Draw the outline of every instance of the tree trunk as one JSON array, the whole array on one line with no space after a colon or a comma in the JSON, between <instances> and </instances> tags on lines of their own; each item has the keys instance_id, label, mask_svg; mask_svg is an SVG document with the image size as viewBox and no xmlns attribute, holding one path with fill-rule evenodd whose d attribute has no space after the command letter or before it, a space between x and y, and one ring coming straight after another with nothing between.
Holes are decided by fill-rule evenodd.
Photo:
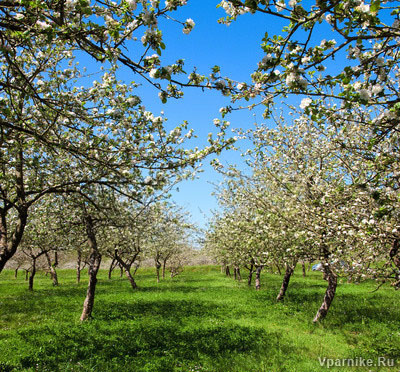
<instances>
[{"instance_id":1,"label":"tree trunk","mask_svg":"<svg viewBox=\"0 0 400 372\"><path fill-rule=\"evenodd\" d=\"M236 266L234 268L234 279L240 281L241 279L240 268Z\"/></svg>"},{"instance_id":2,"label":"tree trunk","mask_svg":"<svg viewBox=\"0 0 400 372\"><path fill-rule=\"evenodd\" d=\"M248 286L251 286L252 280L253 271L251 270L250 269L248 278L247 282Z\"/></svg>"},{"instance_id":3,"label":"tree trunk","mask_svg":"<svg viewBox=\"0 0 400 372\"><path fill-rule=\"evenodd\" d=\"M328 284L322 304L315 316L313 320L314 323L318 322L321 319L325 318L331 305L334 298L337 286L337 276L331 269L329 263L324 263L323 270L324 268L324 273L328 281Z\"/></svg>"},{"instance_id":4,"label":"tree trunk","mask_svg":"<svg viewBox=\"0 0 400 372\"><path fill-rule=\"evenodd\" d=\"M157 260L155 264L156 268L156 271L157 283L161 282L160 281L160 274L161 262L160 264Z\"/></svg>"},{"instance_id":5,"label":"tree trunk","mask_svg":"<svg viewBox=\"0 0 400 372\"><path fill-rule=\"evenodd\" d=\"M29 287L28 287L30 291L33 291L34 278L36 273L36 259L35 257L32 261L32 265L31 272L29 278Z\"/></svg>"},{"instance_id":6,"label":"tree trunk","mask_svg":"<svg viewBox=\"0 0 400 372\"><path fill-rule=\"evenodd\" d=\"M122 259L118 254L118 249L115 249L114 258L120 267L124 269L127 277L129 280L133 290L137 289L137 285L130 271L131 267L133 263L133 260L128 264L122 260Z\"/></svg>"},{"instance_id":7,"label":"tree trunk","mask_svg":"<svg viewBox=\"0 0 400 372\"><path fill-rule=\"evenodd\" d=\"M256 271L255 288L256 290L260 290L261 286L260 280L260 276L262 268L262 266L257 266Z\"/></svg>"},{"instance_id":8,"label":"tree trunk","mask_svg":"<svg viewBox=\"0 0 400 372\"><path fill-rule=\"evenodd\" d=\"M128 277L129 280L133 290L137 289L137 285L133 277L130 272L130 269L126 268L125 267L125 272L127 277Z\"/></svg>"},{"instance_id":9,"label":"tree trunk","mask_svg":"<svg viewBox=\"0 0 400 372\"><path fill-rule=\"evenodd\" d=\"M27 222L27 207L22 207L24 208L20 208L18 215L18 222L13 233L8 241L7 234L6 211L2 210L1 209L0 218L0 274L9 260L13 257L16 252L23 235L24 230Z\"/></svg>"},{"instance_id":10,"label":"tree trunk","mask_svg":"<svg viewBox=\"0 0 400 372\"><path fill-rule=\"evenodd\" d=\"M95 294L95 290L97 282L97 274L100 267L101 259L102 257L98 249L96 238L93 225L93 221L91 216L86 216L85 219L86 228L86 232L88 237L88 242L90 247L89 268L88 267L89 275L89 280L86 297L84 302L83 309L80 319L82 321L84 321L91 317L92 312L94 303Z\"/></svg>"},{"instance_id":11,"label":"tree trunk","mask_svg":"<svg viewBox=\"0 0 400 372\"><path fill-rule=\"evenodd\" d=\"M20 265L18 265L15 270L14 273L14 278L17 279L18 275L18 271L20 267Z\"/></svg>"},{"instance_id":12,"label":"tree trunk","mask_svg":"<svg viewBox=\"0 0 400 372\"><path fill-rule=\"evenodd\" d=\"M28 281L29 277L29 269L25 269L25 281Z\"/></svg>"},{"instance_id":13,"label":"tree trunk","mask_svg":"<svg viewBox=\"0 0 400 372\"><path fill-rule=\"evenodd\" d=\"M110 265L108 272L108 279L111 280L112 274L112 272L117 265L116 260L114 257Z\"/></svg>"},{"instance_id":14,"label":"tree trunk","mask_svg":"<svg viewBox=\"0 0 400 372\"><path fill-rule=\"evenodd\" d=\"M165 260L167 259L163 260L162 273L162 279L165 279L166 266L167 260Z\"/></svg>"},{"instance_id":15,"label":"tree trunk","mask_svg":"<svg viewBox=\"0 0 400 372\"><path fill-rule=\"evenodd\" d=\"M303 277L306 277L306 266L304 260L302 263L302 269Z\"/></svg>"},{"instance_id":16,"label":"tree trunk","mask_svg":"<svg viewBox=\"0 0 400 372\"><path fill-rule=\"evenodd\" d=\"M397 268L398 269L395 278L396 281L392 284L395 288L395 289L399 289L400 287L400 266L399 247L399 239L395 239L391 250L389 254L390 258L394 264Z\"/></svg>"},{"instance_id":17,"label":"tree trunk","mask_svg":"<svg viewBox=\"0 0 400 372\"><path fill-rule=\"evenodd\" d=\"M52 264L50 256L48 252L45 253L45 254L50 272L53 283L53 286L58 286L58 278L57 273L55 267L57 263L57 258L56 258L54 263Z\"/></svg>"},{"instance_id":18,"label":"tree trunk","mask_svg":"<svg viewBox=\"0 0 400 372\"><path fill-rule=\"evenodd\" d=\"M26 202L26 198L24 180L24 159L22 139L17 135L17 140L19 147L18 153L16 157L15 174L16 199L18 212L17 219L17 223L13 232L8 240L7 221L6 215L7 217L8 210L0 207L0 274L8 260L11 259L16 252L22 238L27 221L28 213L28 206Z\"/></svg>"},{"instance_id":19,"label":"tree trunk","mask_svg":"<svg viewBox=\"0 0 400 372\"><path fill-rule=\"evenodd\" d=\"M254 262L252 259L251 263L251 267L250 265L248 280L247 283L250 287L252 282L252 277L254 270L253 272L254 268Z\"/></svg>"},{"instance_id":20,"label":"tree trunk","mask_svg":"<svg viewBox=\"0 0 400 372\"><path fill-rule=\"evenodd\" d=\"M278 302L283 300L287 289L289 284L290 279L294 271L296 264L297 263L292 264L294 265L286 264L286 269L281 288L276 300L278 301Z\"/></svg>"},{"instance_id":21,"label":"tree trunk","mask_svg":"<svg viewBox=\"0 0 400 372\"><path fill-rule=\"evenodd\" d=\"M76 277L78 285L80 283L81 269L81 252L79 248L78 252L77 263L77 268Z\"/></svg>"},{"instance_id":22,"label":"tree trunk","mask_svg":"<svg viewBox=\"0 0 400 372\"><path fill-rule=\"evenodd\" d=\"M231 276L230 271L230 269L228 265L227 265L225 269L225 272L226 276Z\"/></svg>"},{"instance_id":23,"label":"tree trunk","mask_svg":"<svg viewBox=\"0 0 400 372\"><path fill-rule=\"evenodd\" d=\"M135 264L135 268L133 273L132 276L135 276L136 273L139 268L140 264Z\"/></svg>"},{"instance_id":24,"label":"tree trunk","mask_svg":"<svg viewBox=\"0 0 400 372\"><path fill-rule=\"evenodd\" d=\"M53 280L53 286L57 286L59 285L57 272L53 264L50 269L52 278Z\"/></svg>"},{"instance_id":25,"label":"tree trunk","mask_svg":"<svg viewBox=\"0 0 400 372\"><path fill-rule=\"evenodd\" d=\"M280 267L278 263L276 263L276 267L278 271L278 274L281 275L282 275Z\"/></svg>"}]
</instances>

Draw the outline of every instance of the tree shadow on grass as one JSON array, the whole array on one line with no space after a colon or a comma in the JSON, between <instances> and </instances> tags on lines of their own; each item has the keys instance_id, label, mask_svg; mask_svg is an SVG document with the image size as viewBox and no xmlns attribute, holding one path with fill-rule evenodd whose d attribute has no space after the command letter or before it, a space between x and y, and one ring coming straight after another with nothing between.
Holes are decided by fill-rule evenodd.
<instances>
[{"instance_id":1,"label":"tree shadow on grass","mask_svg":"<svg viewBox=\"0 0 400 372\"><path fill-rule=\"evenodd\" d=\"M180 323L184 319L190 317L198 317L200 323L204 318L211 317L222 317L227 310L220 308L209 302L202 301L170 300L144 301L142 298L140 301L132 303L117 303L103 302L98 304L94 311L94 317L98 320L106 321L115 320L128 320L137 319L143 317L148 317L161 318L166 321L176 321Z\"/></svg>"},{"instance_id":2,"label":"tree shadow on grass","mask_svg":"<svg viewBox=\"0 0 400 372\"><path fill-rule=\"evenodd\" d=\"M326 323L334 327L341 327L345 324L359 323L371 321L374 322L391 322L400 320L400 308L391 304L387 306L383 306L384 301L389 300L384 295L367 293L369 292L354 294L341 292L341 289L339 285L334 300L328 314ZM297 309L305 313L309 312L313 314L317 311L321 304L325 293L326 286L322 282L321 285L314 285L303 287L296 285L289 287L284 303L289 308Z\"/></svg>"},{"instance_id":3,"label":"tree shadow on grass","mask_svg":"<svg viewBox=\"0 0 400 372\"><path fill-rule=\"evenodd\" d=\"M229 360L229 355L248 355L261 350L265 353L270 353L272 357L277 354L291 355L295 358L299 350L279 333L275 332L265 333L256 328L230 325L202 326L198 324L191 327L181 328L170 322L139 323L115 322L108 323L93 321L80 326L66 328L49 328L43 329L41 334L35 333L27 333L22 335L27 343L32 342L36 345L36 350L26 354L20 360L21 367L28 368L37 365L43 370L64 371L65 365L90 364L103 365L108 364L112 361L119 365L129 362L129 368L124 367L126 371L154 371L158 369L151 369L149 365L163 365L158 371L174 371L178 365L189 365L211 359L224 357ZM111 367L102 370L119 370Z\"/></svg>"}]
</instances>

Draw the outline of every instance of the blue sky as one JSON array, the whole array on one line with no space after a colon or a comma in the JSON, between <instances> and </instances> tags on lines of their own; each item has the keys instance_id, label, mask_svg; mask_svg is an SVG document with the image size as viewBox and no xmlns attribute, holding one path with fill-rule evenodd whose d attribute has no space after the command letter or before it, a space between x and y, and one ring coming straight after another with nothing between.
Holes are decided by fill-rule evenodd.
<instances>
[{"instance_id":1,"label":"blue sky","mask_svg":"<svg viewBox=\"0 0 400 372\"><path fill-rule=\"evenodd\" d=\"M238 81L249 81L251 75L264 55L260 45L266 30L269 35L282 34L283 22L276 17L269 17L261 13L243 15L229 26L217 23L218 19L226 15L222 8L216 8L219 0L188 0L188 4L170 15L182 22L191 17L196 24L192 32L188 35L183 34L181 25L170 21L160 22L166 48L162 55L163 63L172 63L178 59L184 59L187 73L191 72L195 65L200 74L208 74L214 65L221 66L221 76L227 76ZM156 115L163 110L172 128L187 119L189 127L194 129L198 137L195 143L199 147L207 145L206 139L209 132L215 132L213 118L220 118L219 108L230 104L229 99L216 92L204 92L196 88L185 89L185 98L180 100L170 101L165 105L161 103L154 88L144 85L141 89L141 96L146 107ZM173 192L173 200L188 210L192 215L192 221L201 227L205 227L207 218L211 216L211 210L217 208L216 198L211 195L214 189L213 184L218 184L222 178L208 165L209 161L204 161L204 173L200 173L198 180L185 182L179 185L179 192ZM262 108L252 111L246 110L231 112L225 119L231 122L231 128L251 128L255 121L263 123ZM327 72L334 74L340 72L345 65L355 65L356 61L345 60L345 51L340 51L334 60L326 61ZM222 163L239 164L244 165L239 154L251 145L247 141L238 143L241 151L226 151L219 157ZM327 22L322 22L312 36L311 42L319 44L322 39L338 38L338 34L333 35L331 28ZM298 106L302 97L290 97L288 102ZM301 30L297 36L302 37ZM266 122L270 127L274 124Z\"/></svg>"},{"instance_id":2,"label":"blue sky","mask_svg":"<svg viewBox=\"0 0 400 372\"><path fill-rule=\"evenodd\" d=\"M284 23L277 18L267 17L263 14L244 14L229 26L218 23L218 19L227 16L222 8L217 8L219 0L188 0L187 4L169 15L183 22L189 18L194 19L195 27L188 36L182 32L183 26L170 20L158 20L166 47L162 54L161 59L163 65L174 63L178 59L185 59L185 71L189 74L195 66L199 74L209 74L213 66L217 65L221 66L221 75L239 81L249 81L251 73L257 68L257 64L264 55L260 45L266 30L269 35L280 34ZM217 133L213 122L213 118L221 118L220 108L230 104L229 98L223 97L221 93L212 91L205 92L197 88L186 88L184 98L177 100L169 100L167 104L162 104L158 96L158 91L148 83L134 75L130 70L122 68L118 77L126 82L135 81L142 84L135 93L141 96L143 105L157 117L162 110L168 119L167 128L172 129L186 120L189 124L189 128L193 128L198 138L189 143L190 147L203 147L207 145L207 136L209 132ZM210 157L203 162L203 171L196 180L182 182L173 193L173 200L191 213L193 223L204 228L212 210L218 207L215 197L211 195L215 189L214 185L222 181L221 176L208 164L214 157ZM234 111L225 117L231 124L231 128L251 128L256 120L259 123L264 121L262 117L262 107L252 111L246 110ZM251 143L243 141L236 144L240 151L226 150L218 157L223 164L238 164L243 167L243 161L240 155ZM127 55L134 56L142 52L140 38L142 34L137 34L139 41L130 43ZM297 105L299 99L295 98L289 101ZM329 26L325 25L327 32L326 38L329 39ZM187 77L181 75L181 80L186 81ZM156 52L149 50L148 56Z\"/></svg>"},{"instance_id":3,"label":"blue sky","mask_svg":"<svg viewBox=\"0 0 400 372\"><path fill-rule=\"evenodd\" d=\"M225 12L220 8L216 8L218 2L210 0L189 0L187 5L171 15L177 19L184 21L188 18L192 18L196 24L192 32L188 35L183 34L181 25L171 22L161 22L166 48L162 55L163 60L172 63L177 59L182 57L185 61L185 72L190 73L195 65L199 73L209 74L213 65L221 65L221 74L237 80L248 81L251 73L256 67L263 55L260 44L267 27L266 17L255 15L244 15L229 26L218 24L217 20L225 16ZM207 133L216 131L213 122L213 118L221 118L219 109L229 103L229 99L223 96L218 92L203 92L199 89L193 88L186 89L184 99L170 101L164 105L159 101L155 88L143 86L141 96L146 107L156 115L162 110L168 119L168 123L173 127L185 120L189 121L189 127L194 129L198 137L195 144L199 146L206 145ZM207 219L211 214L211 210L217 208L216 198L211 195L214 189L213 185L220 182L221 178L209 164L211 157L204 162L203 171L195 181L187 181L179 184L179 191L173 192L173 200L191 213L193 222L199 226L204 228ZM225 119L231 122L231 128L241 127L248 128L252 126L255 120L262 121L261 111L254 111L245 110L229 114ZM222 163L241 163L240 151L225 151L219 157ZM268 25L268 32L278 32L282 28L281 24ZM240 148L244 149L248 144L239 143Z\"/></svg>"}]
</instances>

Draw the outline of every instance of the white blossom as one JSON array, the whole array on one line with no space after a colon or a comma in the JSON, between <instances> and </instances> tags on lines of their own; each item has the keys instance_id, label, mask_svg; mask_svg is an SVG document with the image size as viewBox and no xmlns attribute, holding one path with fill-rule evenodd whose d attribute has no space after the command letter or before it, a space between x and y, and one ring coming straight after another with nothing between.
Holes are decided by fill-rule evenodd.
<instances>
[{"instance_id":1,"label":"white blossom","mask_svg":"<svg viewBox=\"0 0 400 372\"><path fill-rule=\"evenodd\" d=\"M183 33L188 34L191 32L195 25L195 21L194 23L193 19L189 18L190 19L187 19L185 23L185 27L183 29Z\"/></svg>"},{"instance_id":2,"label":"white blossom","mask_svg":"<svg viewBox=\"0 0 400 372\"><path fill-rule=\"evenodd\" d=\"M286 6L285 1L283 0L279 0L275 5L277 11L280 12L284 10Z\"/></svg>"},{"instance_id":3,"label":"white blossom","mask_svg":"<svg viewBox=\"0 0 400 372\"><path fill-rule=\"evenodd\" d=\"M150 70L149 75L151 78L156 78L156 75L158 71L158 69L154 68Z\"/></svg>"},{"instance_id":4,"label":"white blossom","mask_svg":"<svg viewBox=\"0 0 400 372\"><path fill-rule=\"evenodd\" d=\"M383 88L380 84L377 84L373 86L371 90L372 93L375 94L380 94L378 93L382 92Z\"/></svg>"},{"instance_id":5,"label":"white blossom","mask_svg":"<svg viewBox=\"0 0 400 372\"><path fill-rule=\"evenodd\" d=\"M40 20L36 22L36 26L37 25L39 29L43 30L47 29L51 27L52 26L47 23L43 21L40 21Z\"/></svg>"},{"instance_id":6,"label":"white blossom","mask_svg":"<svg viewBox=\"0 0 400 372\"><path fill-rule=\"evenodd\" d=\"M359 91L360 97L360 98L364 100L368 100L370 98L370 94L367 89L362 89Z\"/></svg>"},{"instance_id":7,"label":"white blossom","mask_svg":"<svg viewBox=\"0 0 400 372\"><path fill-rule=\"evenodd\" d=\"M136 10L137 6L137 4L136 0L125 0L126 3L131 10Z\"/></svg>"},{"instance_id":8,"label":"white blossom","mask_svg":"<svg viewBox=\"0 0 400 372\"><path fill-rule=\"evenodd\" d=\"M357 9L355 10L359 10L357 11L364 13L368 13L370 10L370 5L362 3L363 4L361 4L355 8Z\"/></svg>"},{"instance_id":9,"label":"white blossom","mask_svg":"<svg viewBox=\"0 0 400 372\"><path fill-rule=\"evenodd\" d=\"M312 99L308 97L303 99L302 100L300 104L300 108L303 109L307 108L312 102Z\"/></svg>"}]
</instances>

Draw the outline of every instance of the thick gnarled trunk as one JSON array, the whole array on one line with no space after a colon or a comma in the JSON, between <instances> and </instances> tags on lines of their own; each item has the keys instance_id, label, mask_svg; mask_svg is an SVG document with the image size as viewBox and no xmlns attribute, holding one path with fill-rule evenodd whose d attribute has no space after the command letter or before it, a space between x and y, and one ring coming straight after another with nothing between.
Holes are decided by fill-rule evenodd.
<instances>
[{"instance_id":1,"label":"thick gnarled trunk","mask_svg":"<svg viewBox=\"0 0 400 372\"><path fill-rule=\"evenodd\" d=\"M24 165L23 146L22 142L18 138L19 146L19 150L16 158L15 175L16 199L18 207L18 212L16 225L10 238L8 240L7 216L8 212L11 208L11 205L6 204L0 210L0 274L7 263L13 256L15 254L20 243L26 226L28 214L28 204L26 203L26 199L24 181L24 174L23 169Z\"/></svg>"},{"instance_id":2,"label":"thick gnarled trunk","mask_svg":"<svg viewBox=\"0 0 400 372\"><path fill-rule=\"evenodd\" d=\"M0 274L8 261L13 257L16 252L22 238L23 234L27 221L27 207L21 207L18 216L18 220L13 233L9 239L7 237L7 210L0 209Z\"/></svg>"},{"instance_id":3,"label":"thick gnarled trunk","mask_svg":"<svg viewBox=\"0 0 400 372\"><path fill-rule=\"evenodd\" d=\"M285 273L279 293L276 300L278 301L278 302L283 300L289 284L290 280L291 277L295 269L296 264L295 262L291 264L289 263L286 264L286 268Z\"/></svg>"},{"instance_id":4,"label":"thick gnarled trunk","mask_svg":"<svg viewBox=\"0 0 400 372\"><path fill-rule=\"evenodd\" d=\"M314 318L313 321L315 323L324 318L325 318L328 312L334 298L337 286L337 276L332 270L328 262L325 262L323 267L325 276L328 282L328 286L326 290L322 304Z\"/></svg>"}]
</instances>

